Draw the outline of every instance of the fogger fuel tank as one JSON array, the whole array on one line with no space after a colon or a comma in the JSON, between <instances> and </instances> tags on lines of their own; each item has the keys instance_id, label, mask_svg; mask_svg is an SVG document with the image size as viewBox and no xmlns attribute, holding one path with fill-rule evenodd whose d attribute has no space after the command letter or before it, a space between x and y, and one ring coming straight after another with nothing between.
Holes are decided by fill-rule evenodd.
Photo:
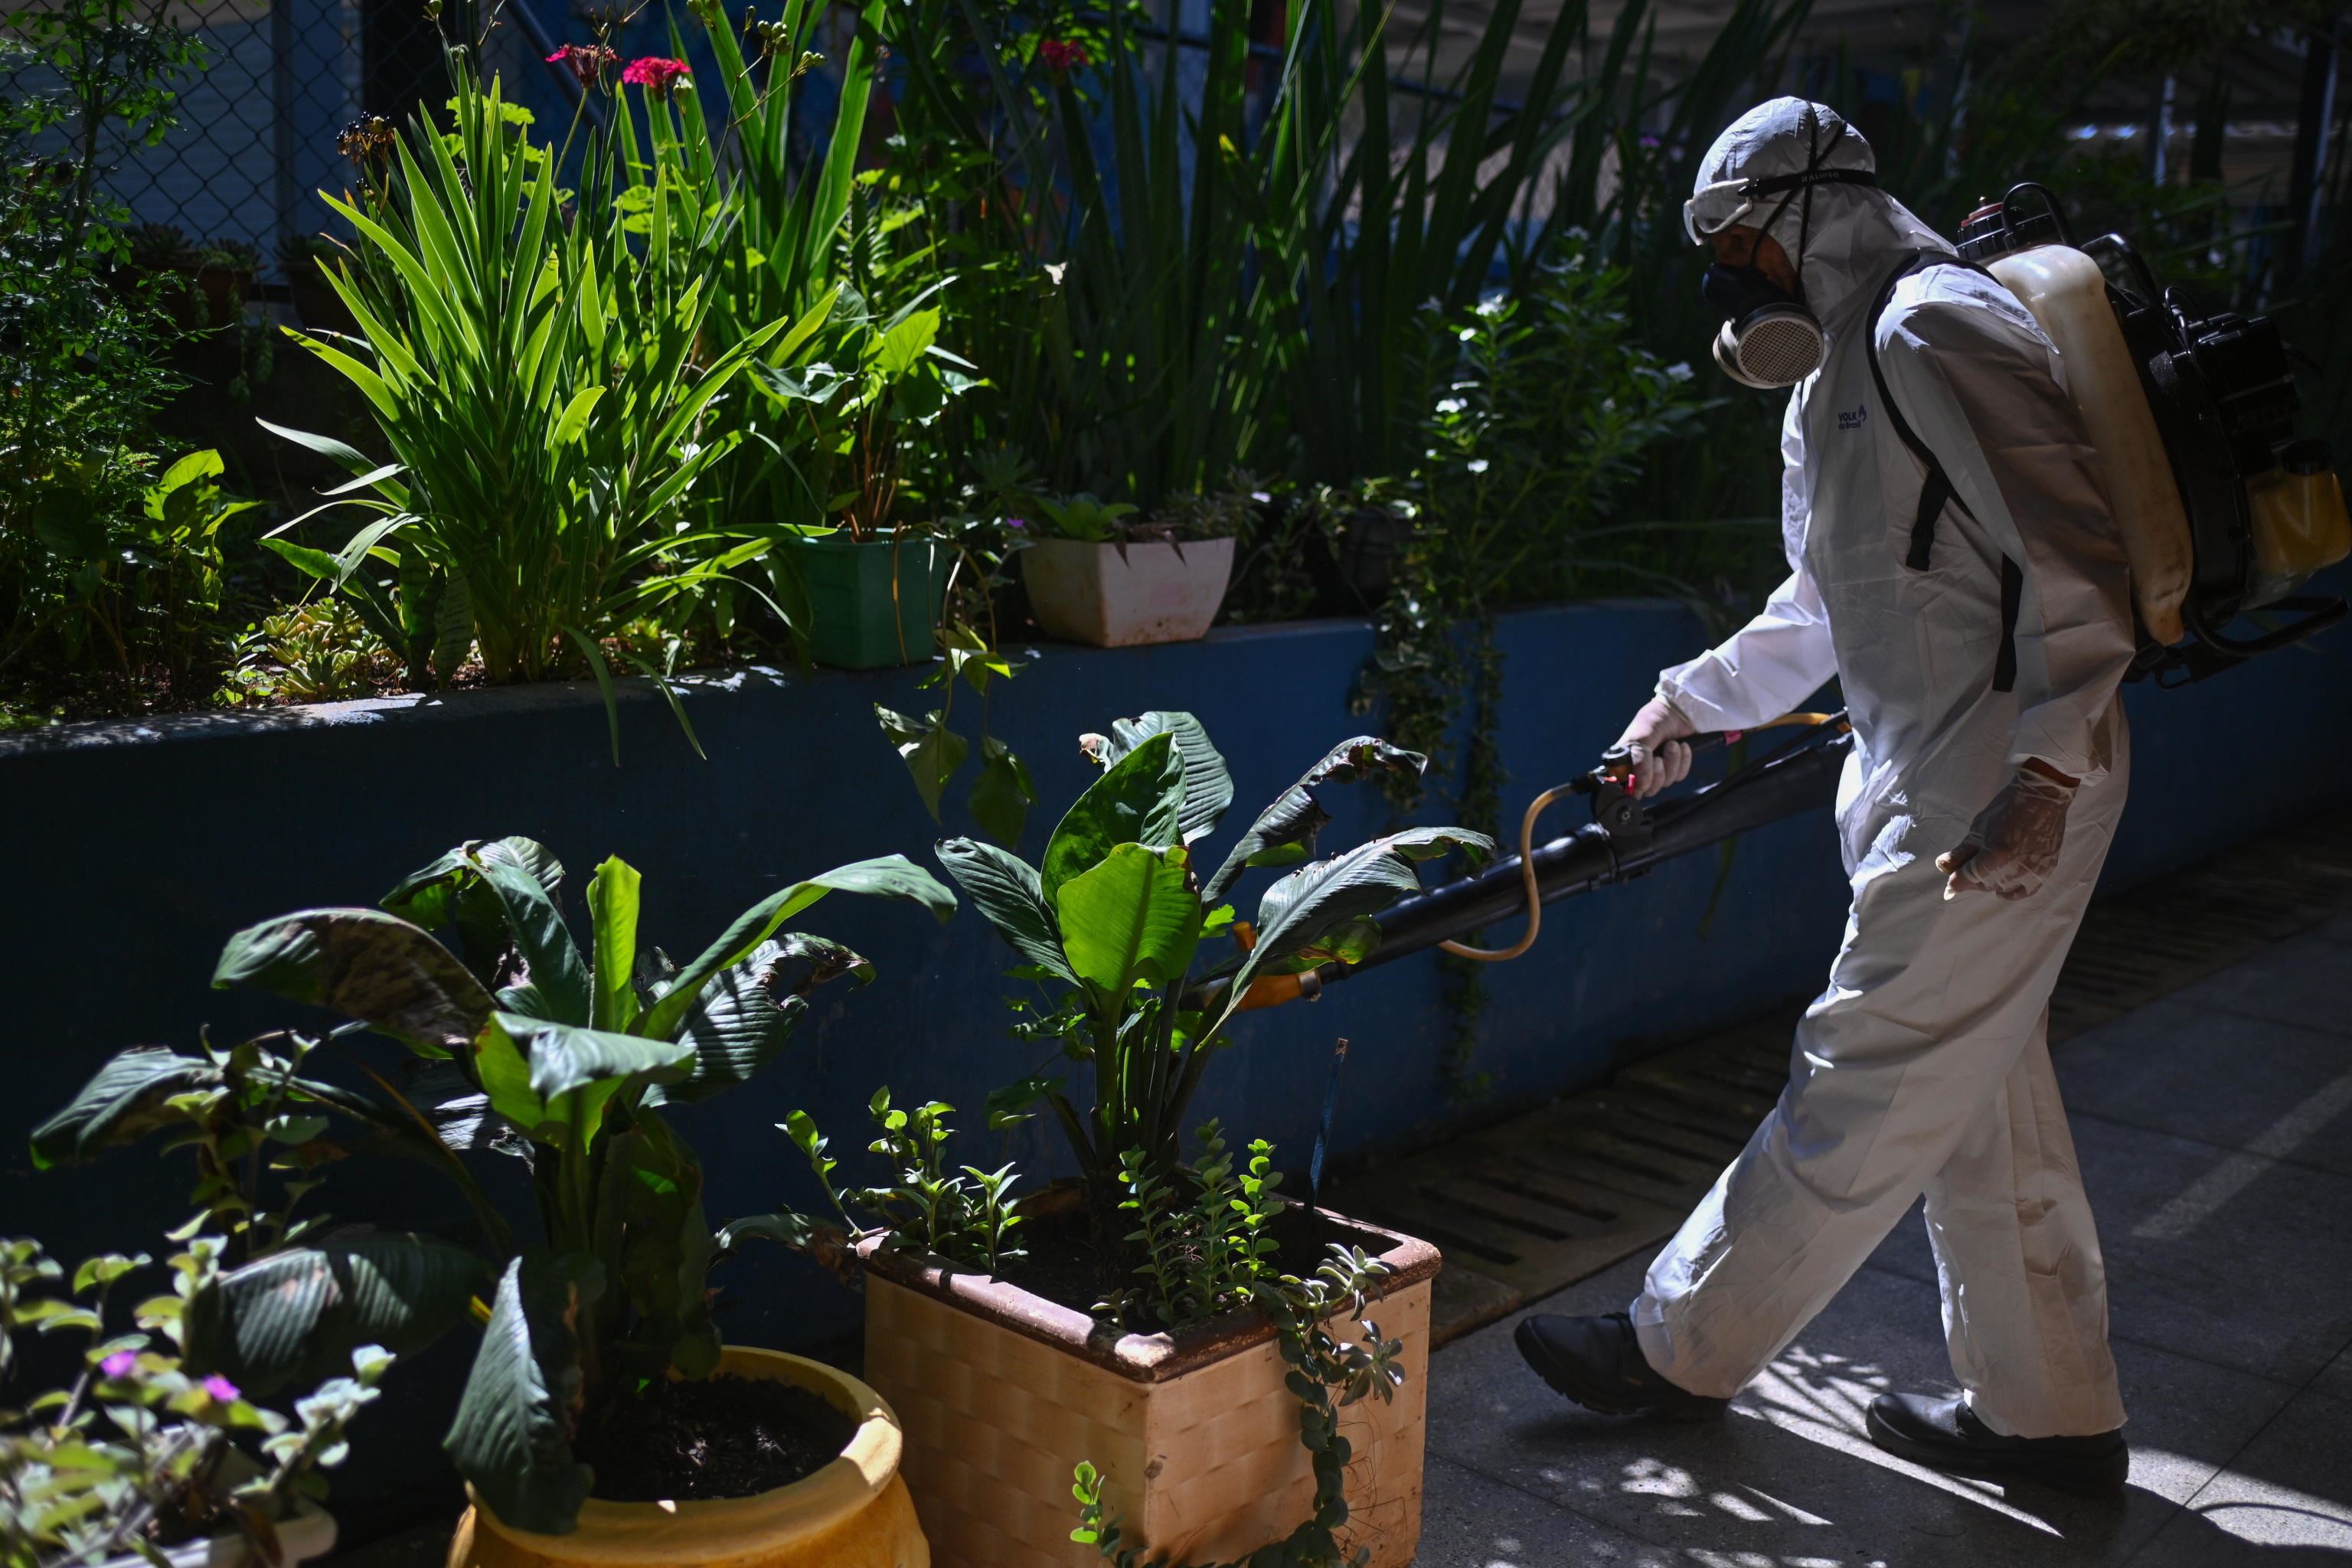
<instances>
[{"instance_id":1,"label":"fogger fuel tank","mask_svg":"<svg viewBox=\"0 0 2352 1568\"><path fill-rule=\"evenodd\" d=\"M2030 182L1971 213L1960 231L1960 258L1984 268L2024 304L2059 352L2069 394L2083 418L2125 544L2142 641L2132 672L2169 684L2209 675L2253 655L2295 642L2345 617L2342 599L2290 597L2315 572L2352 552L2352 524L2325 442L2294 438L2298 398L2285 347L2267 317L2195 311L2179 290L2160 288L2147 263L2119 234L2074 246L2053 195ZM2252 637L2229 630L2239 615L2267 610L2263 629ZM2115 263L2126 280L2111 279L2100 258Z\"/></svg>"},{"instance_id":2,"label":"fogger fuel tank","mask_svg":"<svg viewBox=\"0 0 2352 1568\"><path fill-rule=\"evenodd\" d=\"M2157 424L2108 295L2105 275L2093 258L2052 237L1991 259L1987 269L2026 306L2059 352L2069 393L2095 450L2106 497L2122 531L2137 607L2148 636L2168 646L2185 636L2182 611L2194 565L2188 521Z\"/></svg>"}]
</instances>

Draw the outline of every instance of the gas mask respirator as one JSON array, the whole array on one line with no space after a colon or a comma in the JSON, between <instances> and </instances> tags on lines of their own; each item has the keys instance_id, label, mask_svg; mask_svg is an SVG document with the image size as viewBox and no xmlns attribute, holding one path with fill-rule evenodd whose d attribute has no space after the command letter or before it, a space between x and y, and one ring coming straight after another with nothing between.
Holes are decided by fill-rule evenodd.
<instances>
[{"instance_id":1,"label":"gas mask respirator","mask_svg":"<svg viewBox=\"0 0 2352 1568\"><path fill-rule=\"evenodd\" d=\"M1793 385L1819 369L1826 354L1826 334L1802 296L1801 268L1809 232L1812 186L1824 184L1877 184L1872 170L1823 168L1824 159L1846 132L1843 123L1826 146L1819 145L1819 124L1814 122L1806 169L1789 174L1719 182L1703 188L1685 205L1685 231L1694 244L1704 245L1727 227L1749 222L1759 202L1778 195L1780 202L1756 228L1768 235L1791 203L1802 197L1798 244L1791 263L1800 272L1796 292L1782 289L1753 264L1713 263L1700 283L1703 296L1726 320L1713 344L1714 359L1727 375L1745 385L1766 390Z\"/></svg>"},{"instance_id":2,"label":"gas mask respirator","mask_svg":"<svg viewBox=\"0 0 2352 1568\"><path fill-rule=\"evenodd\" d=\"M1812 373L1823 361L1827 343L1823 330L1801 299L1782 289L1755 266L1716 262L1707 268L1701 284L1704 299L1727 319L1713 342L1714 358L1726 374L1745 385L1766 390L1792 385Z\"/></svg>"}]
</instances>

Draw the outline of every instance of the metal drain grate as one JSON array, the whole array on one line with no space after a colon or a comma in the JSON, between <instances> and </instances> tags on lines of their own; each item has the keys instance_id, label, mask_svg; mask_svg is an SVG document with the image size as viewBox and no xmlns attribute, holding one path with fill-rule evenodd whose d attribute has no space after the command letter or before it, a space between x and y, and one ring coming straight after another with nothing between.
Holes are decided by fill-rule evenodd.
<instances>
[{"instance_id":1,"label":"metal drain grate","mask_svg":"<svg viewBox=\"0 0 2352 1568\"><path fill-rule=\"evenodd\" d=\"M1439 1344L1664 1240L1738 1151L1785 1086L1790 1034L1801 1009L1791 1009L1677 1047L1620 1070L1608 1086L1571 1095L1513 1119L1356 1176L1333 1190L1335 1207L1430 1239L1447 1255L1436 1284L1432 1332ZM2352 907L2352 812L2231 849L2189 872L2098 902L2086 919L2053 998L2052 1040L2060 1041L2189 984Z\"/></svg>"}]
</instances>

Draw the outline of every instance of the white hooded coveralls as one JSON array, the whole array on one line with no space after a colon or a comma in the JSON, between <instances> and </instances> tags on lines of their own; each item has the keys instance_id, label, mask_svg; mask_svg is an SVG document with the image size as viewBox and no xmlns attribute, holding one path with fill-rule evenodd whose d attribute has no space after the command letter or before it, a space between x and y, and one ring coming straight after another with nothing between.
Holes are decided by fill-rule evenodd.
<instances>
[{"instance_id":1,"label":"white hooded coveralls","mask_svg":"<svg viewBox=\"0 0 2352 1568\"><path fill-rule=\"evenodd\" d=\"M1853 907L1827 986L1799 1025L1785 1094L1651 1268L1631 1311L1643 1352L1655 1370L1692 1393L1728 1397L1760 1372L1833 1295L1923 1192L1954 1370L1976 1415L1996 1432L2026 1437L2103 1433L2122 1426L2098 1244L2046 1049L2047 1001L2106 853L2126 795L2128 747L2117 690L2135 646L2125 559L2057 354L2028 312L1993 279L1958 266L1937 266L1902 280L1874 327L1883 373L1899 409L1954 483L1926 571L1905 563L1925 472L1881 407L1864 339L1880 287L1912 250L1949 255L1952 247L1883 191L1822 183L1771 223L1829 339L1825 363L1790 395L1782 434L1784 536L1792 573L1754 620L1719 647L1662 675L1659 688L1699 730L1749 728L1798 708L1835 675L1857 737L1836 802ZM2018 902L1975 891L1948 901L1935 862L2029 757L2080 780L2058 866L2040 892ZM1827 167L1871 168L1868 145L1827 109L1784 98L1754 109L1723 134L1702 163L1698 184L1803 171L1817 128ZM2003 556L2021 567L2012 691L1996 691ZM1743 221L1764 224L1777 197Z\"/></svg>"}]
</instances>

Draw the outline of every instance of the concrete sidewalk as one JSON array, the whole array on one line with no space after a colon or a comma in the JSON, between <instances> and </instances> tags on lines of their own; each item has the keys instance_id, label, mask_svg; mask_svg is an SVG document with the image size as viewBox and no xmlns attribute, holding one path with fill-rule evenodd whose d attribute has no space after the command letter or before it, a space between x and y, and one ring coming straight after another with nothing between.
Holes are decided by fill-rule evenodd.
<instances>
[{"instance_id":1,"label":"concrete sidewalk","mask_svg":"<svg viewBox=\"0 0 2352 1568\"><path fill-rule=\"evenodd\" d=\"M1864 1405L1882 1389L1952 1391L1931 1256L1916 1211L1718 1426L1688 1427L1592 1416L1560 1400L1524 1368L1510 1341L1517 1312L1437 1352L1430 1371L1430 1443L1422 1568L1907 1568L1944 1565L2129 1563L2147 1568L2352 1564L2352 916L2345 916L2064 1042L2054 1052L2108 1266L2114 1348L2131 1415L2132 1474L2125 1500L2097 1504L2032 1489L1949 1479L1880 1455L1861 1434ZM1635 1292L1646 1253L1540 1301L1538 1310L1620 1310Z\"/></svg>"}]
</instances>

